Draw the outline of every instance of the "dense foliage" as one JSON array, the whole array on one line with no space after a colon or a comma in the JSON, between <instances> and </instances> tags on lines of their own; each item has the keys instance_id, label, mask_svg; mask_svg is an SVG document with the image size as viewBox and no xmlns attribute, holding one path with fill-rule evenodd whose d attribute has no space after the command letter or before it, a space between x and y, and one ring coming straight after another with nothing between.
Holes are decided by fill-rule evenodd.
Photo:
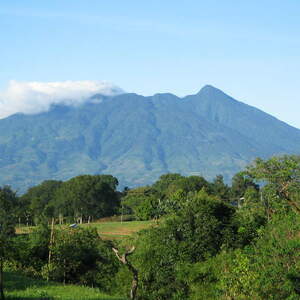
<instances>
[{"instance_id":1,"label":"dense foliage","mask_svg":"<svg viewBox=\"0 0 300 300\"><path fill-rule=\"evenodd\" d=\"M17 199L16 195L9 187L5 186L6 187L0 188L0 295L1 299L4 299L3 278L3 266L5 261L10 258L10 254L13 250L12 239L14 237L15 231L16 215L16 211L18 208Z\"/></svg>"},{"instance_id":2,"label":"dense foliage","mask_svg":"<svg viewBox=\"0 0 300 300\"><path fill-rule=\"evenodd\" d=\"M104 241L100 238L95 228L75 228L65 227L54 229L52 239L51 236L51 231L45 224L41 224L29 235L23 235L17 236L14 240L14 250L7 259L8 264L12 270L21 271L31 276L35 276L66 283L75 283L90 286L98 287L105 291L112 291L114 284L114 275L118 269L118 264L113 255L110 242Z\"/></svg>"},{"instance_id":3,"label":"dense foliage","mask_svg":"<svg viewBox=\"0 0 300 300\"><path fill-rule=\"evenodd\" d=\"M300 156L282 156L265 160L257 159L242 172L233 177L231 186L226 185L219 174L211 183L199 176L185 177L179 174L164 174L153 185L125 190L121 193L116 191L118 182L114 177L105 175L92 176L86 175L76 177L65 182L48 181L31 189L19 199L9 187L0 188L1 261L11 268L31 275L57 281L93 286L111 293L128 296L133 274L133 267L137 271L139 279L138 300L223 299L259 299L300 299L300 198ZM130 238L112 242L102 241L93 227L88 228L63 226L53 228L47 224L51 219L58 223L60 218L87 222L92 218L116 214L129 214L139 220L156 219L155 225L138 233ZM17 219L28 214L39 225L31 234L15 236L14 230Z\"/></svg>"},{"instance_id":4,"label":"dense foliage","mask_svg":"<svg viewBox=\"0 0 300 300\"><path fill-rule=\"evenodd\" d=\"M93 219L114 215L118 212L120 195L117 191L118 181L116 178L110 175L81 175L64 182L51 180L45 181L38 185L29 189L20 199L20 204L23 210L19 213L23 223L30 221L37 225L42 220L54 218L61 224L67 221L73 222L77 221L81 223L85 220L89 222Z\"/></svg>"},{"instance_id":5,"label":"dense foliage","mask_svg":"<svg viewBox=\"0 0 300 300\"><path fill-rule=\"evenodd\" d=\"M265 161L258 159L243 172L236 174L233 178L231 187L226 186L219 175L210 183L204 181L193 190L193 185L183 185L182 182L189 182L189 177L183 177L177 174L163 175L158 182L145 191L155 191L159 198L163 217L159 226L140 232L133 242L138 246L131 262L140 270L140 284L139 295L140 299L288 299L300 299L300 270L299 263L300 237L299 190L300 158L296 156L275 157ZM125 282L128 275L126 269L121 269L117 277L119 281ZM134 207L139 207L144 200L128 202L132 194L123 199Z\"/></svg>"}]
</instances>

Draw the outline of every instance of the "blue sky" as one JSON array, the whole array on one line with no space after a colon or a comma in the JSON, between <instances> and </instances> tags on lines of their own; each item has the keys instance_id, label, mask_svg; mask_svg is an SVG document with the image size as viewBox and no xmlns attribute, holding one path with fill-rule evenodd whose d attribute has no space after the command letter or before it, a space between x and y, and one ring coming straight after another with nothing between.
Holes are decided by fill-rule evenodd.
<instances>
[{"instance_id":1,"label":"blue sky","mask_svg":"<svg viewBox=\"0 0 300 300\"><path fill-rule=\"evenodd\" d=\"M7 0L0 3L0 89L4 89L9 80L26 81L109 80L127 91L148 95L160 92L171 92L180 96L195 93L205 84L211 84L223 90L239 100L259 108L299 128L300 124L299 112L300 106L299 88L300 84L300 0L279 1L273 0L232 1L228 0L193 1L175 0L156 1L116 0L105 1L99 0L53 0L49 1L33 0Z\"/></svg>"}]
</instances>

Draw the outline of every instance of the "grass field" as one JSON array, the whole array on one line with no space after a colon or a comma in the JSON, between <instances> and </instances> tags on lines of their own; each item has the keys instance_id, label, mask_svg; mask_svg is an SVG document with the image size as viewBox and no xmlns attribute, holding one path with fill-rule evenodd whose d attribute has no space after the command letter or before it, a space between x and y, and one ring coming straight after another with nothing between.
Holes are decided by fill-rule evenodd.
<instances>
[{"instance_id":1,"label":"grass field","mask_svg":"<svg viewBox=\"0 0 300 300\"><path fill-rule=\"evenodd\" d=\"M100 222L78 225L86 228L88 226L97 228L99 235L104 239L119 239L130 236L134 233L146 228L147 228L156 223L153 221L127 221L125 222ZM20 227L15 230L20 234L30 233L34 227Z\"/></svg>"},{"instance_id":2,"label":"grass field","mask_svg":"<svg viewBox=\"0 0 300 300\"><path fill-rule=\"evenodd\" d=\"M56 300L54 299L66 300L126 300L121 298L104 295L96 289L72 285L63 285L59 283L54 283L33 279L11 272L7 272L5 275L5 288L7 299L30 300ZM136 232L156 224L154 221L132 221L120 222L102 221L89 224L83 224L78 226L87 227L95 227L102 239L121 239L129 236ZM29 234L35 227L17 227L17 233L22 234Z\"/></svg>"},{"instance_id":3,"label":"grass field","mask_svg":"<svg viewBox=\"0 0 300 300\"><path fill-rule=\"evenodd\" d=\"M107 239L117 239L130 236L134 233L146 228L151 227L149 226L156 224L152 221L129 221L125 222L106 222L87 224L81 225L84 226L89 226L96 227L99 234L102 238Z\"/></svg>"},{"instance_id":4,"label":"grass field","mask_svg":"<svg viewBox=\"0 0 300 300\"><path fill-rule=\"evenodd\" d=\"M13 300L57 300L123 300L127 300L119 297L107 296L100 292L96 289L86 287L82 287L73 285L64 285L57 283L48 282L41 280L37 280L26 277L15 273L8 272L4 274L5 293L8 299Z\"/></svg>"},{"instance_id":5,"label":"grass field","mask_svg":"<svg viewBox=\"0 0 300 300\"><path fill-rule=\"evenodd\" d=\"M121 298L104 295L96 289L72 285L63 285L59 283L51 283L41 280L36 280L11 272L7 272L5 275L5 287L7 299L42 300L53 300L57 299L62 300L122 300L126 300ZM102 221L89 224L83 224L78 226L83 227L95 227L102 239L121 239L129 236L136 232L149 227L156 223L152 221L132 221L120 222ZM35 227L17 227L17 233L22 234L29 234Z\"/></svg>"}]
</instances>

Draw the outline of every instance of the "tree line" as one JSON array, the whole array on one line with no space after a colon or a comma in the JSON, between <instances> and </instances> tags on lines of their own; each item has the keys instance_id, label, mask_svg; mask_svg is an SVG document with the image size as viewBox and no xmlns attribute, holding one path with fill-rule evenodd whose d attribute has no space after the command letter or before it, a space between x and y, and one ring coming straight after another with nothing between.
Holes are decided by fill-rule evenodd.
<instances>
[{"instance_id":1,"label":"tree line","mask_svg":"<svg viewBox=\"0 0 300 300\"><path fill-rule=\"evenodd\" d=\"M62 224L68 222L79 222L77 223L90 222L95 219L117 214L120 203L120 194L117 190L118 182L117 178L110 175L81 175L64 182L53 180L47 180L36 186L29 188L25 194L18 198L18 210L16 210L19 222L25 224L37 224L43 220L54 218L58 223Z\"/></svg>"},{"instance_id":2,"label":"tree line","mask_svg":"<svg viewBox=\"0 0 300 300\"><path fill-rule=\"evenodd\" d=\"M246 176L241 172L237 174L233 177L231 186L225 185L222 175L218 175L211 183L201 176L192 176L186 177L176 173L171 173L163 175L152 185L130 189L126 186L121 193L117 190L118 184L118 179L110 175L83 175L77 176L66 181L48 180L30 188L23 195L19 196L15 193L14 204L14 217L17 218L19 224L32 225L36 225L44 220L48 220L49 224L53 218L56 223L62 224L75 222L80 223L88 223L101 218L116 215L128 215L137 220L144 220L157 219L175 210L183 198L204 188L207 193L217 196L227 203L237 204L240 200L248 188L253 188L258 191L258 185L251 179ZM11 189L6 186L5 189Z\"/></svg>"}]
</instances>

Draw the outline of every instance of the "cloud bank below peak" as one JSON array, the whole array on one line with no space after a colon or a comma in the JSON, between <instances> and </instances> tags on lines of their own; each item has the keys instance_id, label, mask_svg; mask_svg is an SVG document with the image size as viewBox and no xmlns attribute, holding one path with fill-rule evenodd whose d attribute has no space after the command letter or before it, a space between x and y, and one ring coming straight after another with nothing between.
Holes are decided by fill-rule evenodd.
<instances>
[{"instance_id":1,"label":"cloud bank below peak","mask_svg":"<svg viewBox=\"0 0 300 300\"><path fill-rule=\"evenodd\" d=\"M113 96L124 93L122 89L112 83L105 81L72 81L50 82L37 82L33 81L29 82L23 82L11 80L4 91L0 91L0 119L4 118L16 113L33 114L44 112L49 110L50 106L53 104L78 105L87 101L92 96L96 94L101 94L107 96Z\"/></svg>"}]
</instances>

